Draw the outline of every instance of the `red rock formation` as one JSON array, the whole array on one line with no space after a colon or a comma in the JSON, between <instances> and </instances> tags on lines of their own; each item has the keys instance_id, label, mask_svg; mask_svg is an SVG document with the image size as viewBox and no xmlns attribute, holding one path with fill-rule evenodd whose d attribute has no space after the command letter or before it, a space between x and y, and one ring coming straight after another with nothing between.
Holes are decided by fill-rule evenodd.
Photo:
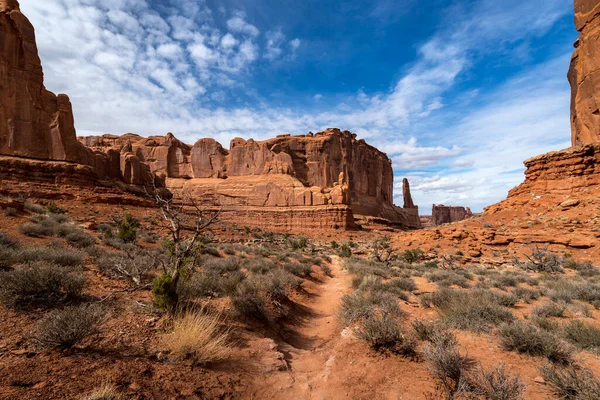
<instances>
[{"instance_id":1,"label":"red rock formation","mask_svg":"<svg viewBox=\"0 0 600 400\"><path fill-rule=\"evenodd\" d=\"M134 154L149 165L153 173L167 176L167 187L193 193L197 196L205 195L218 204L230 207L295 207L343 205L350 206L353 213L380 218L409 227L419 227L418 208L413 204L409 189L405 193L405 209L393 205L393 172L390 159L386 155L349 132L336 129L329 129L314 135L281 135L273 139L262 141L247 140L236 138L232 140L229 152L213 139L201 139L191 147L182 143L169 134L165 137L144 138L137 135L128 134L121 137L110 135L80 138L81 142L99 151L118 151L122 154ZM179 156L169 158L167 154L175 154Z\"/></svg>"},{"instance_id":2,"label":"red rock formation","mask_svg":"<svg viewBox=\"0 0 600 400\"><path fill-rule=\"evenodd\" d=\"M148 173L148 168L129 155L121 162L117 162L113 154L104 154L92 151L77 140L71 103L67 95L61 94L57 96L44 88L42 67L38 54L34 29L28 19L20 12L19 3L15 0L0 0L0 155L52 161L66 161L90 166L94 179L119 178L125 177L128 183L149 185L154 178ZM15 163L12 165L23 165L23 162ZM33 162L32 167L41 165Z\"/></svg>"},{"instance_id":3,"label":"red rock formation","mask_svg":"<svg viewBox=\"0 0 600 400\"><path fill-rule=\"evenodd\" d=\"M568 76L572 89L571 108L572 145L576 146L581 144L600 143L600 0L575 0L575 22L577 30L580 31L580 37L575 43L576 50L573 54Z\"/></svg>"},{"instance_id":4,"label":"red rock formation","mask_svg":"<svg viewBox=\"0 0 600 400\"><path fill-rule=\"evenodd\" d=\"M436 205L434 204L432 208L432 223L436 226L448 223L458 222L472 217L473 215L471 211L468 207L454 206Z\"/></svg>"}]
</instances>

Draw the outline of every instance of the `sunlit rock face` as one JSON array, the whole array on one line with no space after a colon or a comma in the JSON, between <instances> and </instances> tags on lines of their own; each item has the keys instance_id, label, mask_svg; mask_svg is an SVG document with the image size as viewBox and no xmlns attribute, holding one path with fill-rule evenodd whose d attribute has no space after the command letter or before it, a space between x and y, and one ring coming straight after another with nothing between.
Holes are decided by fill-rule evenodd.
<instances>
[{"instance_id":1,"label":"sunlit rock face","mask_svg":"<svg viewBox=\"0 0 600 400\"><path fill-rule=\"evenodd\" d=\"M594 143L600 143L600 0L575 0L575 23L580 36L575 43L576 48L573 54L568 76L572 91L571 108L572 146Z\"/></svg>"}]
</instances>

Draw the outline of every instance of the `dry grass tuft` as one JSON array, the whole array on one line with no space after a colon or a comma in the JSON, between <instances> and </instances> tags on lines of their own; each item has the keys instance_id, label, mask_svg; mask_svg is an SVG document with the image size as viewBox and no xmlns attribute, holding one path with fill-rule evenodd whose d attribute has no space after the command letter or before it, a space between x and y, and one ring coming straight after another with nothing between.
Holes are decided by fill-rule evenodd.
<instances>
[{"instance_id":1,"label":"dry grass tuft","mask_svg":"<svg viewBox=\"0 0 600 400\"><path fill-rule=\"evenodd\" d=\"M197 364L202 364L224 360L229 357L231 352L228 341L228 331L221 329L222 319L219 315L207 313L203 310L186 312L176 317L173 322L173 328L171 332L163 336L162 340L163 346L169 350L172 355L181 358L190 359Z\"/></svg>"},{"instance_id":2,"label":"dry grass tuft","mask_svg":"<svg viewBox=\"0 0 600 400\"><path fill-rule=\"evenodd\" d=\"M81 400L123 400L124 398L117 390L114 385L109 383L106 383L101 386L95 389L90 393L81 397Z\"/></svg>"}]
</instances>

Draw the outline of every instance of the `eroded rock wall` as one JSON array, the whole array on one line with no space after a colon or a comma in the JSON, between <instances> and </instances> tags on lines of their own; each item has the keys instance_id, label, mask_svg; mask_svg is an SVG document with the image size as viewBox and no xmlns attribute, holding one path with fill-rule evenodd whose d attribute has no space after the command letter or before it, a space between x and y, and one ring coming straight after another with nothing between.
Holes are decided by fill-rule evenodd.
<instances>
[{"instance_id":1,"label":"eroded rock wall","mask_svg":"<svg viewBox=\"0 0 600 400\"><path fill-rule=\"evenodd\" d=\"M432 208L432 223L437 226L442 225L447 223L451 223L461 221L472 217L473 215L470 209L460 206L454 206L436 205L434 204Z\"/></svg>"},{"instance_id":2,"label":"eroded rock wall","mask_svg":"<svg viewBox=\"0 0 600 400\"><path fill-rule=\"evenodd\" d=\"M70 162L89 166L93 172L94 179L123 179L128 183L139 185L148 185L154 180L148 169L136 156L130 154L116 161L113 154L94 152L81 143L77 139L71 102L66 94L55 95L44 87L42 66L38 54L34 29L31 23L20 11L19 3L15 0L0 0L0 155L50 161ZM41 165L38 163L31 163L32 167ZM22 161L12 165L23 165Z\"/></svg>"},{"instance_id":3,"label":"eroded rock wall","mask_svg":"<svg viewBox=\"0 0 600 400\"><path fill-rule=\"evenodd\" d=\"M167 187L176 190L183 186L187 192L208 194L215 203L230 207L292 207L348 205L355 214L376 217L409 227L420 227L418 208L414 205L408 187L404 193L405 206L401 209L393 204L393 172L390 159L383 153L361 140L350 132L332 128L315 134L297 135L280 135L275 138L263 141L248 140L236 138L231 141L229 151L212 139L201 139L192 146L182 143L171 134L146 138L131 134L120 136L109 135L79 138L82 143L98 151L125 154L134 154L142 161L148 164L153 173L167 177Z\"/></svg>"},{"instance_id":4,"label":"eroded rock wall","mask_svg":"<svg viewBox=\"0 0 600 400\"><path fill-rule=\"evenodd\" d=\"M575 47L568 75L572 93L571 98L571 111L572 145L574 146L600 142L600 0L575 0L575 25L580 34L579 38L575 43Z\"/></svg>"}]
</instances>

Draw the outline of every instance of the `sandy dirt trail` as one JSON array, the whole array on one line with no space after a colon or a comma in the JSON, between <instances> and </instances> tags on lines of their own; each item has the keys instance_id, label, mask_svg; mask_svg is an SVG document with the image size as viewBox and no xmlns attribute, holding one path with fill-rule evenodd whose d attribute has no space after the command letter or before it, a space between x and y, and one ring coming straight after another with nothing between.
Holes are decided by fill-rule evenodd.
<instances>
[{"instance_id":1,"label":"sandy dirt trail","mask_svg":"<svg viewBox=\"0 0 600 400\"><path fill-rule=\"evenodd\" d=\"M307 315L299 325L294 327L289 339L279 344L278 350L284 354L289 369L264 376L264 381L258 383L252 397L256 399L325 399L336 398L336 390L328 384L328 377L335 363L336 346L342 338L339 326L336 321L336 316L342 296L351 292L351 278L347 272L342 271L340 257L334 256L331 263L332 277L325 278L323 283L309 285L307 290L310 294L309 299L304 305L307 309Z\"/></svg>"}]
</instances>

